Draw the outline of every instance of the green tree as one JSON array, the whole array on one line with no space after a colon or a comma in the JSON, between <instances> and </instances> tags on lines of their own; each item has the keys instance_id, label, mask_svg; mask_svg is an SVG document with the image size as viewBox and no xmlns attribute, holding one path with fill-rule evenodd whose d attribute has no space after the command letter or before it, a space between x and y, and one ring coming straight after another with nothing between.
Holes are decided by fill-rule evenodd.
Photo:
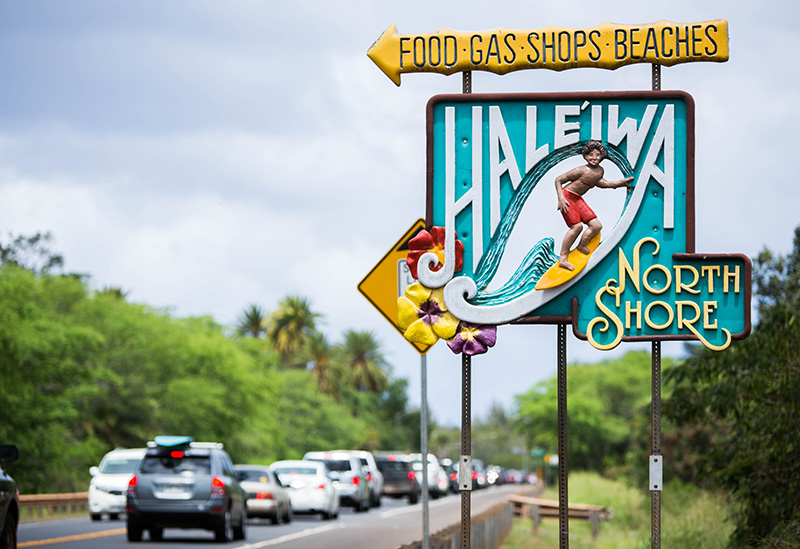
<instances>
[{"instance_id":1,"label":"green tree","mask_svg":"<svg viewBox=\"0 0 800 549\"><path fill-rule=\"evenodd\" d=\"M713 434L706 456L697 463L703 477L712 479L731 492L739 504L735 519L737 526L731 541L732 546L754 545L763 542L768 546L792 546L800 536L800 447L797 436L797 426L800 419L800 295L800 226L795 231L792 251L784 258L765 249L755 261L753 280L757 297L758 325L747 339L733 343L725 352L714 352L695 347L691 357L664 378L675 388L663 410L682 426L706 425Z\"/></svg>"},{"instance_id":2,"label":"green tree","mask_svg":"<svg viewBox=\"0 0 800 549\"><path fill-rule=\"evenodd\" d=\"M321 315L312 311L310 303L307 299L299 296L287 296L279 304L279 308L270 315L266 334L274 349L287 361L294 356L297 360L297 354L304 349L309 337L316 327L316 320Z\"/></svg>"},{"instance_id":3,"label":"green tree","mask_svg":"<svg viewBox=\"0 0 800 549\"><path fill-rule=\"evenodd\" d=\"M10 242L6 244L0 242L0 265L14 265L19 266L36 274L47 274L56 269L62 269L64 262L64 257L51 251L47 245L53 240L50 232L44 233L38 232L32 236L14 235L10 233Z\"/></svg>"},{"instance_id":4,"label":"green tree","mask_svg":"<svg viewBox=\"0 0 800 549\"><path fill-rule=\"evenodd\" d=\"M571 468L603 471L606 467L622 465L633 439L631 424L649 403L651 394L651 377L650 357L647 352L627 352L621 358L590 365L574 364L567 367L567 379L568 451ZM525 438L528 448L540 447L554 453L558 448L557 417L557 381L555 377L537 384L525 394L516 396L516 427ZM663 364L665 370L671 366L671 360L665 357Z\"/></svg>"},{"instance_id":5,"label":"green tree","mask_svg":"<svg viewBox=\"0 0 800 549\"><path fill-rule=\"evenodd\" d=\"M343 342L341 346L343 358L349 369L349 377L351 386L360 391L379 393L389 385L386 370L388 364L383 355L380 343L372 331L365 331L347 330L343 335Z\"/></svg>"},{"instance_id":6,"label":"green tree","mask_svg":"<svg viewBox=\"0 0 800 549\"><path fill-rule=\"evenodd\" d=\"M342 390L342 368L340 362L334 359L334 348L323 333L315 331L310 334L307 345L307 350L313 364L313 372L319 391L338 400L341 396Z\"/></svg>"},{"instance_id":7,"label":"green tree","mask_svg":"<svg viewBox=\"0 0 800 549\"><path fill-rule=\"evenodd\" d=\"M237 331L241 335L256 338L260 338L265 331L266 317L259 305L251 304L246 309L238 318Z\"/></svg>"}]
</instances>

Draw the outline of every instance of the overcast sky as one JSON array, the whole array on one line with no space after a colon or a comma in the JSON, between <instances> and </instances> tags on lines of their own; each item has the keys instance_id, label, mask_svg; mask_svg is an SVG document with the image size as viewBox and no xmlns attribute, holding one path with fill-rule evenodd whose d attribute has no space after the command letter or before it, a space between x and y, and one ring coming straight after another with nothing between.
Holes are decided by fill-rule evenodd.
<instances>
[{"instance_id":1,"label":"overcast sky","mask_svg":"<svg viewBox=\"0 0 800 549\"><path fill-rule=\"evenodd\" d=\"M797 222L798 184L782 172L795 169L800 75L797 1L709 2L473 1L204 1L10 0L0 3L0 228L3 236L51 230L68 271L90 273L93 287L121 286L132 301L170 310L175 316L208 315L229 326L251 302L271 311L286 294L305 295L323 318L321 329L335 342L346 329L375 330L396 375L410 379L411 401L420 403L420 357L355 289L359 282L417 218L425 216L425 106L431 95L461 92L460 75L410 74L396 87L365 55L370 46L392 22L400 33L428 33L447 27L458 30L535 29L547 26L590 27L605 23L700 22L722 18L729 21L730 62L680 65L662 70L662 88L688 91L696 101L696 250L756 254L764 247L786 254ZM497 347L473 361L473 418L485 415L493 401L510 410L514 396L556 373L555 326L504 326L499 329ZM616 70L520 71L502 76L473 72L474 92L534 92L650 89L650 66L637 64ZM428 355L428 394L432 416L441 424L460 425L460 359L440 342ZM625 344L605 354L569 336L568 360L595 362L644 345ZM681 355L683 345L664 344L664 354Z\"/></svg>"}]
</instances>

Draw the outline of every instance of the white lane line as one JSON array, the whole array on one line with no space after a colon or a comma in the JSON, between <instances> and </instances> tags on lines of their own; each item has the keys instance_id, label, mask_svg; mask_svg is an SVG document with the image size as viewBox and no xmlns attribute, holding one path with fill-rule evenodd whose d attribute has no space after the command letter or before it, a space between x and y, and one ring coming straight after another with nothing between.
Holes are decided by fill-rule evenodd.
<instances>
[{"instance_id":1,"label":"white lane line","mask_svg":"<svg viewBox=\"0 0 800 549\"><path fill-rule=\"evenodd\" d=\"M286 542L304 538L337 529L345 528L347 524L339 523L311 529L310 529L257 543L240 546L240 549L259 549L275 545Z\"/></svg>"}]
</instances>

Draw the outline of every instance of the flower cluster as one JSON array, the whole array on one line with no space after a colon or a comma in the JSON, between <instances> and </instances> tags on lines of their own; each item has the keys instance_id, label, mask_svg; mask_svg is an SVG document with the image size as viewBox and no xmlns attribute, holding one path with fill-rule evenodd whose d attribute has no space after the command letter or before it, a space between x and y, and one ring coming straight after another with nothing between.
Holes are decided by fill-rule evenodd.
<instances>
[{"instance_id":1,"label":"flower cluster","mask_svg":"<svg viewBox=\"0 0 800 549\"><path fill-rule=\"evenodd\" d=\"M448 340L448 345L455 354L462 353L469 356L486 353L496 342L496 326L478 325L460 321L446 309L441 288L433 290L417 282L407 288L405 295L398 298L398 325L404 332L404 336L407 340L417 343L432 345L440 339Z\"/></svg>"},{"instance_id":2,"label":"flower cluster","mask_svg":"<svg viewBox=\"0 0 800 549\"><path fill-rule=\"evenodd\" d=\"M404 296L398 297L398 325L404 332L404 337L410 341L430 345L436 343L439 338L450 339L456 332L459 322L445 307L441 288L433 290L417 282L408 287Z\"/></svg>"},{"instance_id":3,"label":"flower cluster","mask_svg":"<svg viewBox=\"0 0 800 549\"><path fill-rule=\"evenodd\" d=\"M444 252L446 232L445 228L441 227L432 227L429 231L422 229L414 238L409 241L409 252L407 256L407 264L413 277L418 278L417 270L419 259L426 253L431 252L436 254L439 259L439 264L431 269L438 271L442 266L444 262ZM454 271L456 272L462 269L464 248L463 243L457 239L455 241L455 262Z\"/></svg>"}]
</instances>

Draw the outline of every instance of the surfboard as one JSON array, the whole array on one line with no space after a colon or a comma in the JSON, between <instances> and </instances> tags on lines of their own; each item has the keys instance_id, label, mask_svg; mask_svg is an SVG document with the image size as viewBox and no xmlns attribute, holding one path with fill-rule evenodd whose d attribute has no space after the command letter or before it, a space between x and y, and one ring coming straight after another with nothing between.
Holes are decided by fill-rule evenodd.
<instances>
[{"instance_id":1,"label":"surfboard","mask_svg":"<svg viewBox=\"0 0 800 549\"><path fill-rule=\"evenodd\" d=\"M568 261L575 267L572 271L560 267L557 262L544 273L535 286L535 290L543 290L553 288L563 284L572 279L583 270L592 254L598 247L600 240L600 232L591 239L587 246L591 252L587 255L574 248L568 255Z\"/></svg>"}]
</instances>

